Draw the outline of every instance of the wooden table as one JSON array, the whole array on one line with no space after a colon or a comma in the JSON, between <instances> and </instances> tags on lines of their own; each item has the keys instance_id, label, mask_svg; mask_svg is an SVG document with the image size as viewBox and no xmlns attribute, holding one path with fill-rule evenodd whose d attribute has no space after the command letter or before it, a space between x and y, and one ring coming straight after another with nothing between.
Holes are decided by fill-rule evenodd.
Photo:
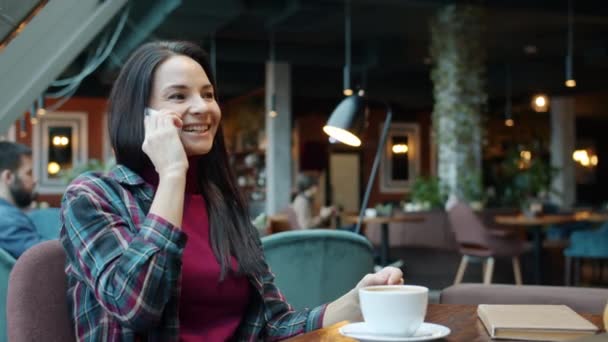
<instances>
[{"instance_id":1,"label":"wooden table","mask_svg":"<svg viewBox=\"0 0 608 342\"><path fill-rule=\"evenodd\" d=\"M524 215L499 215L495 217L495 221L499 224L516 228L522 227L530 231L533 237L534 257L534 275L536 284L541 284L542 278L542 229L550 225L557 224L563 224L577 222L599 222L608 221L608 215L601 213L586 212L579 212L569 215L542 215L533 217L529 217Z\"/></svg>"},{"instance_id":2,"label":"wooden table","mask_svg":"<svg viewBox=\"0 0 608 342\"><path fill-rule=\"evenodd\" d=\"M578 221L590 222L597 223L604 222L608 221L608 214L604 212L596 212L583 211L573 214L577 222Z\"/></svg>"},{"instance_id":3,"label":"wooden table","mask_svg":"<svg viewBox=\"0 0 608 342\"><path fill-rule=\"evenodd\" d=\"M436 341L463 341L472 342L491 341L491 340L486 330L476 314L477 306L473 305L435 304L430 304L427 311L425 322L440 324L451 328L451 334L445 338ZM295 342L322 341L351 342L356 340L341 335L337 329L348 322L342 322L335 325L293 338L286 341ZM601 315L582 314L582 316L589 320L601 329L604 328Z\"/></svg>"},{"instance_id":4,"label":"wooden table","mask_svg":"<svg viewBox=\"0 0 608 342\"><path fill-rule=\"evenodd\" d=\"M362 224L380 224L381 230L381 242L380 265L385 266L390 263L389 247L389 223L410 222L421 222L425 220L424 216L414 215L396 215L394 216L364 217ZM344 220L350 223L357 223L358 219L359 219L357 215L344 215Z\"/></svg>"}]
</instances>

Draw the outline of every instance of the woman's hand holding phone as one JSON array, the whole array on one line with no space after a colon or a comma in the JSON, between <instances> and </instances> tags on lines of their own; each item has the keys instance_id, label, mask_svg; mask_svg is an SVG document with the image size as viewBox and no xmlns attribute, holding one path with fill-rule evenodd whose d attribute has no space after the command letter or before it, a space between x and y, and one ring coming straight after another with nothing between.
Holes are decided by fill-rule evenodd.
<instances>
[{"instance_id":1,"label":"woman's hand holding phone","mask_svg":"<svg viewBox=\"0 0 608 342\"><path fill-rule=\"evenodd\" d=\"M179 135L182 125L182 121L178 114L165 110L158 111L147 107L144 119L145 137L142 145L142 149L150 159L161 179L166 176L179 175L184 175L188 168L188 159Z\"/></svg>"}]
</instances>

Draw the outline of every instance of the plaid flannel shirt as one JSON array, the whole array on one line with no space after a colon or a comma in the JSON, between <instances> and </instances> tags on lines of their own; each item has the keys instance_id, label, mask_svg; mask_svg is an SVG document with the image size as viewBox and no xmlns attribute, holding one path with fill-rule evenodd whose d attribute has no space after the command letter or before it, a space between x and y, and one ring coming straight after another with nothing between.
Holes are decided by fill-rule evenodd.
<instances>
[{"instance_id":1,"label":"plaid flannel shirt","mask_svg":"<svg viewBox=\"0 0 608 342\"><path fill-rule=\"evenodd\" d=\"M94 173L84 174L71 183L63 196L61 216L62 223L61 240L67 255L68 299L75 325L75 333L79 341L177 341L179 333L178 307L180 292L181 257L187 238L183 232L161 217L148 213L155 190L138 175L124 166L118 165L106 176ZM294 311L274 283L274 276L265 263L266 271L261 276L248 278L254 291L248 307L235 336L238 341L280 340L316 329L321 327L326 304L311 310Z\"/></svg>"}]
</instances>

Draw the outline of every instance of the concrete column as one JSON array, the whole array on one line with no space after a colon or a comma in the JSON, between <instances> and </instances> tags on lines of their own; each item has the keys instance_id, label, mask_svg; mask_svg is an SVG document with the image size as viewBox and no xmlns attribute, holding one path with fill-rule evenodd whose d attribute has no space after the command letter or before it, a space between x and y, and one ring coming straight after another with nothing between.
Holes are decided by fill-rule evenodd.
<instances>
[{"instance_id":1,"label":"concrete column","mask_svg":"<svg viewBox=\"0 0 608 342\"><path fill-rule=\"evenodd\" d=\"M292 120L291 107L291 74L290 65L286 63L267 62L266 67L266 98L265 96L267 145L266 154L266 213L271 215L281 211L290 204L291 184L291 124ZM276 117L269 115L273 102L272 97L274 93Z\"/></svg>"},{"instance_id":2,"label":"concrete column","mask_svg":"<svg viewBox=\"0 0 608 342\"><path fill-rule=\"evenodd\" d=\"M553 178L552 187L559 194L551 194L551 197L554 202L564 207L569 207L573 206L576 200L575 165L572 158L572 154L575 149L576 136L575 113L575 102L573 97L554 97L550 99L551 111L551 164L555 167L559 168L559 173Z\"/></svg>"}]
</instances>

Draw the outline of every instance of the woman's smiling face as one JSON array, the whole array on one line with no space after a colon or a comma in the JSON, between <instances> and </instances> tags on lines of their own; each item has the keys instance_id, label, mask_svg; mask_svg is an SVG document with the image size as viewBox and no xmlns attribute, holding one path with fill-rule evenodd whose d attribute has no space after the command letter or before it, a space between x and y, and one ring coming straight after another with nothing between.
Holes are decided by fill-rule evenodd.
<instances>
[{"instance_id":1,"label":"woman's smiling face","mask_svg":"<svg viewBox=\"0 0 608 342\"><path fill-rule=\"evenodd\" d=\"M152 91L148 107L166 112L172 113L180 117L183 123L180 133L180 139L188 156L202 155L208 153L213 145L213 141L221 119L221 112L215 96L215 90L202 66L194 60L186 56L178 55L169 58L158 66L153 77Z\"/></svg>"}]
</instances>

